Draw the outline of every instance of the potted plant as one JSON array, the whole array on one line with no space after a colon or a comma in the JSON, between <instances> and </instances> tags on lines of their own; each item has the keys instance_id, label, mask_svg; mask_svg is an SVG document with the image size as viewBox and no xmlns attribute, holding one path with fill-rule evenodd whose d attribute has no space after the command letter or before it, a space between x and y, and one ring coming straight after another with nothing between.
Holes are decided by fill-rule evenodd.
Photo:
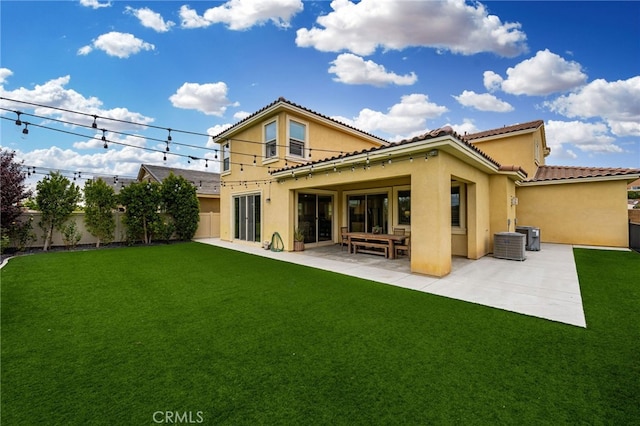
<instances>
[{"instance_id":1,"label":"potted plant","mask_svg":"<svg viewBox=\"0 0 640 426\"><path fill-rule=\"evenodd\" d=\"M294 251L304 251L304 234L300 228L295 228L294 231Z\"/></svg>"}]
</instances>

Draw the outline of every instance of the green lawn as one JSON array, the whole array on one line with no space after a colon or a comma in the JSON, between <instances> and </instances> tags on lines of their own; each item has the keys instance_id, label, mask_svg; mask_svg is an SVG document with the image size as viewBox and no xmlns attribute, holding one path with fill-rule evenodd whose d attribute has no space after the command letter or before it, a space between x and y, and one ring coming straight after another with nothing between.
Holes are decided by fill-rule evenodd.
<instances>
[{"instance_id":1,"label":"green lawn","mask_svg":"<svg viewBox=\"0 0 640 426\"><path fill-rule=\"evenodd\" d=\"M200 244L181 244L24 256L11 260L1 272L2 374L1 404L2 424L154 425L154 412L192 413L191 421L206 424L615 424L632 424L640 418L640 255L635 253L575 250L588 328L575 327Z\"/></svg>"}]
</instances>

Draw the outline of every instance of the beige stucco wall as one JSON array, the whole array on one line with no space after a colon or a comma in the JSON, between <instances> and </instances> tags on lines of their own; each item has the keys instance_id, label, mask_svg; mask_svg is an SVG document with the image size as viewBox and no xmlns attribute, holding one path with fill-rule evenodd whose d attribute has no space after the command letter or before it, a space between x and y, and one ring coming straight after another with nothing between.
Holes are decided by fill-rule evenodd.
<instances>
[{"instance_id":1,"label":"beige stucco wall","mask_svg":"<svg viewBox=\"0 0 640 426\"><path fill-rule=\"evenodd\" d=\"M232 210L234 196L248 194L260 194L263 219L261 237L263 241L269 240L274 232L278 232L285 242L287 251L293 248L293 229L295 206L295 188L308 185L297 185L289 182L285 185L280 185L274 182L269 183L272 179L268 171L278 169L336 155L336 153L325 152L320 149L349 152L370 148L378 145L365 138L329 127L307 116L297 115L289 111L281 111L267 117L252 126L233 134L231 141L230 172L221 172L221 180L226 183L221 187L220 208L220 238L227 241L232 241L234 228ZM287 156L286 146L288 122L292 119L307 125L308 131L307 147L311 149L311 158L307 155L303 158ZM277 120L278 147L277 159L264 159L263 125L271 122ZM256 166L252 165L255 158Z\"/></svg>"},{"instance_id":2,"label":"beige stucco wall","mask_svg":"<svg viewBox=\"0 0 640 426\"><path fill-rule=\"evenodd\" d=\"M628 216L626 200L626 181L595 181L597 182L572 183L517 187L519 203L517 207L518 225L541 227L541 242L621 247L628 247Z\"/></svg>"},{"instance_id":3,"label":"beige stucco wall","mask_svg":"<svg viewBox=\"0 0 640 426\"><path fill-rule=\"evenodd\" d=\"M532 132L501 135L495 138L482 141L473 141L473 144L501 164L507 166L514 165L519 166L525 170L529 177L533 177L537 171L537 167L545 164L542 130L540 128Z\"/></svg>"},{"instance_id":4,"label":"beige stucco wall","mask_svg":"<svg viewBox=\"0 0 640 426\"><path fill-rule=\"evenodd\" d=\"M220 234L220 225L219 213L200 213L200 218L199 225L194 238L207 238L218 237ZM96 244L97 238L92 236L85 226L84 219L84 212L76 212L71 215L68 221L75 221L78 232L83 236L77 245L87 245ZM32 243L30 247L36 248L44 246L43 236L44 232L37 224L41 219L41 213L36 211L21 214L19 219L22 223L32 217L32 227L37 239ZM126 241L126 228L122 221L125 213L115 212L114 214L116 226L114 234L114 243L118 243ZM61 233L54 229L53 233L52 246L64 246L64 242Z\"/></svg>"}]
</instances>

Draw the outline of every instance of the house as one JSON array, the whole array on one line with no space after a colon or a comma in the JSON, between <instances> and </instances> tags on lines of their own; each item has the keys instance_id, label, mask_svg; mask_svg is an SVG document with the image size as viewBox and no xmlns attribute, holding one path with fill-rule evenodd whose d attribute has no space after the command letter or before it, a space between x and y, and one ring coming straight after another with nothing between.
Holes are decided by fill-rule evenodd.
<instances>
[{"instance_id":1,"label":"house","mask_svg":"<svg viewBox=\"0 0 640 426\"><path fill-rule=\"evenodd\" d=\"M177 176L181 176L196 187L196 193L199 203L201 213L209 213L207 212L219 213L220 209L220 176L218 173L204 172L196 170L182 169L160 166L146 164L142 164L138 173L137 180L141 182L156 182L160 183L172 173Z\"/></svg>"},{"instance_id":2,"label":"house","mask_svg":"<svg viewBox=\"0 0 640 426\"><path fill-rule=\"evenodd\" d=\"M442 277L450 272L452 255L477 259L492 252L494 233L515 230L516 224L540 227L542 242L628 246L626 195L626 184L640 177L640 170L555 167L545 165L545 157L549 154L542 120L469 135L459 135L447 126L414 138L391 143L282 98L280 98L215 136L214 140L219 144L221 178L220 199L220 236L222 240L259 245L278 231L287 250L292 250L294 228L304 231L306 246L340 243L340 227L347 227L351 231L372 231L375 227L385 233L404 227L411 235L411 271Z\"/></svg>"}]
</instances>

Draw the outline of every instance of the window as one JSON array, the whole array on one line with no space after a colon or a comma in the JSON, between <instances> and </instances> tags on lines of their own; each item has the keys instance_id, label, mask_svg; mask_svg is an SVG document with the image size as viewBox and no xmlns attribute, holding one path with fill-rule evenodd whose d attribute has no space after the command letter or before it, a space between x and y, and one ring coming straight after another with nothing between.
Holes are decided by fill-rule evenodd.
<instances>
[{"instance_id":1,"label":"window","mask_svg":"<svg viewBox=\"0 0 640 426\"><path fill-rule=\"evenodd\" d=\"M276 121L274 121L269 123L264 126L265 153L265 158L269 159L277 156L277 128Z\"/></svg>"},{"instance_id":2,"label":"window","mask_svg":"<svg viewBox=\"0 0 640 426\"><path fill-rule=\"evenodd\" d=\"M451 227L461 227L461 211L460 207L461 207L460 186L451 186Z\"/></svg>"},{"instance_id":3,"label":"window","mask_svg":"<svg viewBox=\"0 0 640 426\"><path fill-rule=\"evenodd\" d=\"M229 143L227 143L222 146L222 171L225 172L230 171L230 154Z\"/></svg>"},{"instance_id":4,"label":"window","mask_svg":"<svg viewBox=\"0 0 640 426\"><path fill-rule=\"evenodd\" d=\"M306 141L306 125L290 120L289 123L289 154L293 156L304 157L304 153Z\"/></svg>"},{"instance_id":5,"label":"window","mask_svg":"<svg viewBox=\"0 0 640 426\"><path fill-rule=\"evenodd\" d=\"M401 190L397 192L398 196L398 225L411 225L411 211L410 213L411 205L410 190Z\"/></svg>"}]
</instances>

